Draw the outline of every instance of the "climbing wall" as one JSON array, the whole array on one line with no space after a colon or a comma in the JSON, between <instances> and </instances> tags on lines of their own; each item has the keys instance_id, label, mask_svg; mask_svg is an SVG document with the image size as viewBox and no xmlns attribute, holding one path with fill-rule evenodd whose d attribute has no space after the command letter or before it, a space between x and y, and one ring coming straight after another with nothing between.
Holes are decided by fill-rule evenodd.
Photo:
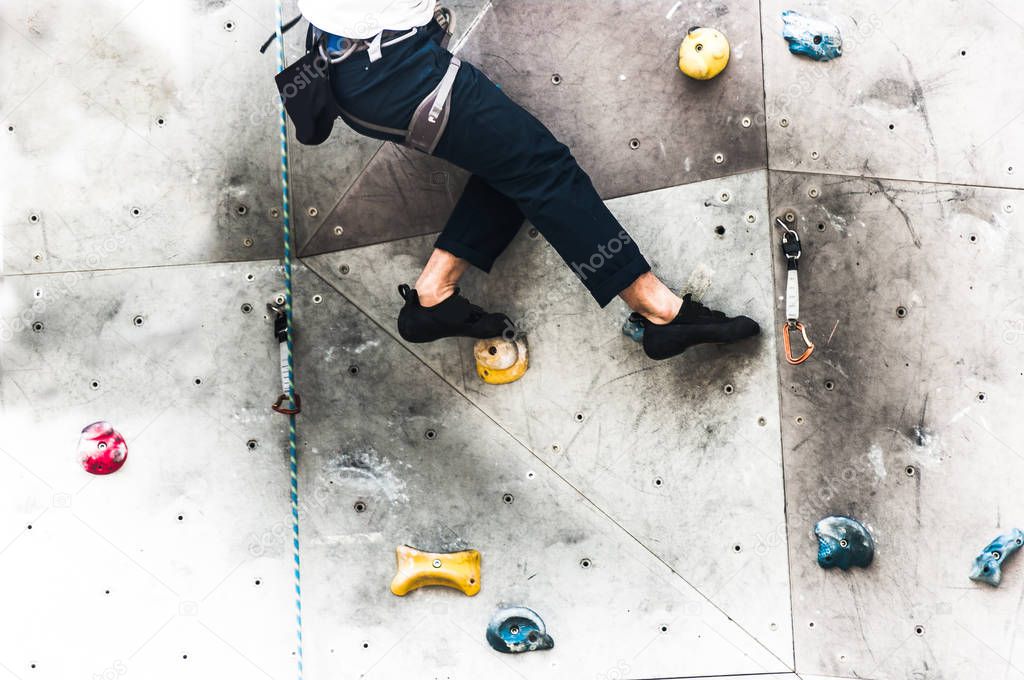
<instances>
[{"instance_id":1,"label":"climbing wall","mask_svg":"<svg viewBox=\"0 0 1024 680\"><path fill-rule=\"evenodd\" d=\"M993 537L1024 523L1019 421L1024 303L1020 300L1024 156L1024 11L1014 2L811 1L463 0L455 3L457 49L565 140L661 277L713 307L748 314L763 325L759 339L654 363L620 329L628 311L618 299L602 311L528 222L489 276L470 271L462 285L475 302L507 312L528 335L531 368L518 383L494 387L477 378L470 341L407 345L396 335L397 283L413 281L466 181L463 171L420 154L360 137L340 124L323 147L292 146L298 391L305 674L306 678L686 678L941 680L1024 677L1019 621L1024 575L1011 558L999 589L967 580L973 558ZM4 157L0 315L0 602L0 678L296 678L287 420L268 409L280 388L269 304L283 293L274 52L257 50L274 29L273 2L109 0L80 6L35 0L0 7L0 143ZM438 552L473 548L483 553L479 595L429 587L399 598L388 590L401 544ZM827 514L856 516L872 531L878 549L872 566L846 572L819 568L813 525ZM817 349L805 364L791 367L782 356L785 279L776 216L801 235L801 316ZM493 611L506 604L524 604L542 614L556 646L526 655L498 655L483 637ZM713 81L690 81L676 71L676 49L688 27L715 26L731 39L731 64ZM789 9L832 22L843 32L843 57L823 63L788 52L780 13ZM128 443L124 468L102 477L82 469L80 431L96 421L108 421ZM299 56L303 30L287 35L289 59Z\"/></svg>"}]
</instances>

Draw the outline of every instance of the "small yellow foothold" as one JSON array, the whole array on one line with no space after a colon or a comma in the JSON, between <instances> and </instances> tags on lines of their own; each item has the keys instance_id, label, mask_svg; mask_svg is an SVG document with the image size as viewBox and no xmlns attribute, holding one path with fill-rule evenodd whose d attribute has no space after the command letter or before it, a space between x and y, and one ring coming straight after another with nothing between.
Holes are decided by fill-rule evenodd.
<instances>
[{"instance_id":1,"label":"small yellow foothold","mask_svg":"<svg viewBox=\"0 0 1024 680\"><path fill-rule=\"evenodd\" d=\"M730 49L728 41L722 33L714 29L697 27L690 30L679 47L679 68L685 75L698 80L707 80L715 77L725 68L729 61Z\"/></svg>"},{"instance_id":2,"label":"small yellow foothold","mask_svg":"<svg viewBox=\"0 0 1024 680\"><path fill-rule=\"evenodd\" d=\"M474 348L474 353L478 375L485 382L489 384L506 384L519 379L524 375L528 367L528 352L525 337L519 337L514 340L507 340L501 337L476 341Z\"/></svg>"},{"instance_id":3,"label":"small yellow foothold","mask_svg":"<svg viewBox=\"0 0 1024 680\"><path fill-rule=\"evenodd\" d=\"M391 584L392 594L403 596L420 587L435 585L453 588L461 591L468 596L476 595L481 589L480 563L481 557L477 550L469 550L452 553L430 553L421 551L406 545L396 547L397 572Z\"/></svg>"}]
</instances>

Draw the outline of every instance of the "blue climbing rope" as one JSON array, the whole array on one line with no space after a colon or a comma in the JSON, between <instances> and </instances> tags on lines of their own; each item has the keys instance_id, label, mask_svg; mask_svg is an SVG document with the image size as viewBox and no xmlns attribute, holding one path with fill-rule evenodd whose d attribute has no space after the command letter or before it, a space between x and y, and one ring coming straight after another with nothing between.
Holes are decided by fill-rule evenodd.
<instances>
[{"instance_id":1,"label":"blue climbing rope","mask_svg":"<svg viewBox=\"0 0 1024 680\"><path fill-rule=\"evenodd\" d=\"M303 678L302 619L299 534L296 419L295 411L297 407L294 388L292 281L292 237L290 221L289 157L288 152L287 117L283 99L278 98L281 171L285 290L285 314L287 325L287 395L289 403L289 414L290 504L291 502L297 642L297 667L299 680ZM276 33L278 74L285 69L285 57L283 0L276 0Z\"/></svg>"}]
</instances>

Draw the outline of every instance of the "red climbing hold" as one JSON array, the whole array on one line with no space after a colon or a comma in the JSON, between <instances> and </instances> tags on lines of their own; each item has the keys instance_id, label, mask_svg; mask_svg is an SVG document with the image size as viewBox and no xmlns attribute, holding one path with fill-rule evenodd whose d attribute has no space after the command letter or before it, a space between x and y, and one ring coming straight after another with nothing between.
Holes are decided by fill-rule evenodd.
<instances>
[{"instance_id":1,"label":"red climbing hold","mask_svg":"<svg viewBox=\"0 0 1024 680\"><path fill-rule=\"evenodd\" d=\"M83 429L79 443L78 450L83 468L91 474L104 475L115 472L121 468L126 460L128 451L124 437L105 421L98 421L87 426Z\"/></svg>"}]
</instances>

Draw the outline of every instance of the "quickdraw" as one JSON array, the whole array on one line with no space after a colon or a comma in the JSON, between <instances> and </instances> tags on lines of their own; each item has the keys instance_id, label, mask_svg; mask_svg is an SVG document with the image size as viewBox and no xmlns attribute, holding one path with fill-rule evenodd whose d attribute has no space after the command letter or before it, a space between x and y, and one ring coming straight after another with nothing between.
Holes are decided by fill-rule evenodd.
<instances>
[{"instance_id":1,"label":"quickdraw","mask_svg":"<svg viewBox=\"0 0 1024 680\"><path fill-rule=\"evenodd\" d=\"M776 218L776 224L781 230L781 247L787 261L786 310L786 321L782 327L783 344L787 361L792 365L798 365L806 361L814 351L815 345L810 341L804 324L799 321L799 298L798 263L801 256L801 247L799 236L795 230L791 228L781 218ZM793 355L791 335L797 331L802 337L806 349L798 356Z\"/></svg>"},{"instance_id":2,"label":"quickdraw","mask_svg":"<svg viewBox=\"0 0 1024 680\"><path fill-rule=\"evenodd\" d=\"M267 303L267 308L274 318L274 334L279 344L280 372L282 391L272 405L273 411L286 415L295 415L301 412L301 398L292 388L291 376L292 372L288 331L288 317L284 303L279 301L279 304Z\"/></svg>"}]
</instances>

